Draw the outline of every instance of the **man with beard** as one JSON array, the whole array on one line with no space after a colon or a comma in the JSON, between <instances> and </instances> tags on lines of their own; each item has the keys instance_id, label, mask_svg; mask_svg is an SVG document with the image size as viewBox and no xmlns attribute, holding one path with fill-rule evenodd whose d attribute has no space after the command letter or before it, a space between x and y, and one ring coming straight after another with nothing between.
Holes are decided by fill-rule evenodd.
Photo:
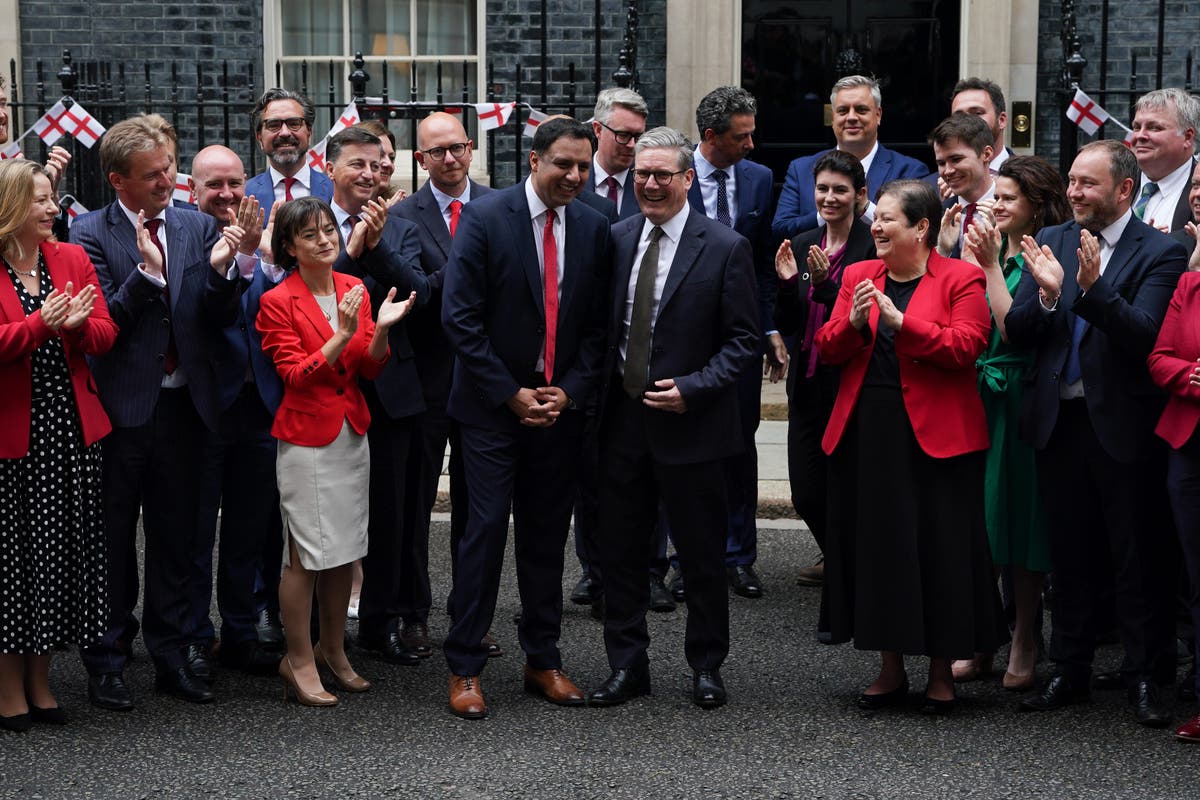
<instances>
[{"instance_id":1,"label":"man with beard","mask_svg":"<svg viewBox=\"0 0 1200 800\"><path fill-rule=\"evenodd\" d=\"M255 176L247 183L246 193L257 198L264 213L264 219L268 222L273 204L311 195L329 202L333 194L333 185L326 176L311 169L306 163L316 111L312 103L304 94L280 88L272 88L261 96L252 112L252 124L256 140L268 161L268 170Z\"/></svg>"}]
</instances>

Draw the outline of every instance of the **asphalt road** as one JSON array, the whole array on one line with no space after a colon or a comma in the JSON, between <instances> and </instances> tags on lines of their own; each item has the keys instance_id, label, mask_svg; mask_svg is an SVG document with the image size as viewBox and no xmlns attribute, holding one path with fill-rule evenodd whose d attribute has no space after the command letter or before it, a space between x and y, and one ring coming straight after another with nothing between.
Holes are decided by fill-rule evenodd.
<instances>
[{"instance_id":1,"label":"asphalt road","mask_svg":"<svg viewBox=\"0 0 1200 800\"><path fill-rule=\"evenodd\" d=\"M731 598L733 649L724 673L732 702L707 713L690 705L690 674L682 654L683 610L651 616L653 695L614 709L563 709L523 694L512 616L518 606L510 563L494 630L508 654L491 662L482 679L492 713L484 722L459 721L446 710L446 666L439 653L415 669L389 666L357 650L350 657L376 687L364 695L342 695L338 708L312 709L282 702L279 681L222 672L217 683L218 703L203 708L154 694L152 665L143 650L127 673L140 703L129 715L103 712L86 703L84 671L73 652L56 658L52 681L72 721L66 728L35 727L29 734L0 734L0 797L23 798L772 798L1194 798L1200 786L1200 746L1177 743L1168 731L1150 731L1135 725L1120 694L1097 694L1092 704L1048 715L1017 713L1016 697L1000 688L998 678L963 686L959 710L949 718L926 718L910 708L871 713L857 709L854 698L873 677L875 657L846 647L821 647L812 637L820 591L796 586L791 575L815 553L807 531L769 522L761 524L759 570L768 592L760 601ZM566 671L587 689L608 676L599 627L583 607L567 606L562 642ZM447 524L440 521L432 534L437 597L445 597ZM446 617L436 610L431 622L435 638L445 634ZM923 688L922 664L912 660L914 693ZM1100 664L1116 664L1120 651L1106 648ZM568 592L578 573L569 568L563 589ZM1176 703L1178 719L1196 711Z\"/></svg>"}]
</instances>

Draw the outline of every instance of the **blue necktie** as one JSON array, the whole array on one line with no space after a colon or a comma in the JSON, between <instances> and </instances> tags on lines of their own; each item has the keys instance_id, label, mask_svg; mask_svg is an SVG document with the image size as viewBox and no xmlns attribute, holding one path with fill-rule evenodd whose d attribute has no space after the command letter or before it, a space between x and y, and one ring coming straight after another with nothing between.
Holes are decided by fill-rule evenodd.
<instances>
[{"instance_id":1,"label":"blue necktie","mask_svg":"<svg viewBox=\"0 0 1200 800\"><path fill-rule=\"evenodd\" d=\"M732 227L732 222L726 185L728 175L724 170L718 169L713 171L712 176L717 181L716 214L716 221L729 227Z\"/></svg>"},{"instance_id":2,"label":"blue necktie","mask_svg":"<svg viewBox=\"0 0 1200 800\"><path fill-rule=\"evenodd\" d=\"M1072 343L1063 372L1064 381L1069 385L1081 380L1081 370L1079 354L1079 346L1088 325L1087 321L1075 314L1072 332Z\"/></svg>"}]
</instances>

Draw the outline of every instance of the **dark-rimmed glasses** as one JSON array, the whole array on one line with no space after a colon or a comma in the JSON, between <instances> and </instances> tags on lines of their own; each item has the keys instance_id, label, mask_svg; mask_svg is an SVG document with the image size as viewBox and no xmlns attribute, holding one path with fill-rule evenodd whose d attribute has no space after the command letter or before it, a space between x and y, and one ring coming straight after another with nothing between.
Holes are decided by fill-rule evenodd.
<instances>
[{"instance_id":1,"label":"dark-rimmed glasses","mask_svg":"<svg viewBox=\"0 0 1200 800\"><path fill-rule=\"evenodd\" d=\"M635 142L640 138L643 132L637 132L617 130L598 120L598 123L612 134L617 143L625 145Z\"/></svg>"},{"instance_id":2,"label":"dark-rimmed glasses","mask_svg":"<svg viewBox=\"0 0 1200 800\"><path fill-rule=\"evenodd\" d=\"M447 147L435 147L419 151L423 153L427 156L437 161L443 160L447 152L455 158L461 158L466 152L470 144L463 142L451 144Z\"/></svg>"},{"instance_id":3,"label":"dark-rimmed glasses","mask_svg":"<svg viewBox=\"0 0 1200 800\"><path fill-rule=\"evenodd\" d=\"M297 132L303 129L307 124L305 118L301 117L295 117L283 119L271 118L262 120L262 127L268 131L274 133L279 131L285 124L291 132Z\"/></svg>"},{"instance_id":4,"label":"dark-rimmed glasses","mask_svg":"<svg viewBox=\"0 0 1200 800\"><path fill-rule=\"evenodd\" d=\"M670 185L674 176L684 174L687 170L673 171L657 171L633 170L632 173L635 184L643 185L647 183L650 177L654 177L656 184L662 187Z\"/></svg>"}]
</instances>

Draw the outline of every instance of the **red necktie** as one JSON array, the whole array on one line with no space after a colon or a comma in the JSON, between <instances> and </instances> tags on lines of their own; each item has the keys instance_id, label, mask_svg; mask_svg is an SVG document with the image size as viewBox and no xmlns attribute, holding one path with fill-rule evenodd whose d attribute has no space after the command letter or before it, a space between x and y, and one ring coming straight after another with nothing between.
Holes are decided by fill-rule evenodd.
<instances>
[{"instance_id":1,"label":"red necktie","mask_svg":"<svg viewBox=\"0 0 1200 800\"><path fill-rule=\"evenodd\" d=\"M977 203L967 203L963 209L961 230L963 237L969 229L973 221L977 208Z\"/></svg>"},{"instance_id":2,"label":"red necktie","mask_svg":"<svg viewBox=\"0 0 1200 800\"><path fill-rule=\"evenodd\" d=\"M460 200L454 199L449 205L450 214L449 229L451 239L455 236L463 204Z\"/></svg>"},{"instance_id":3,"label":"red necktie","mask_svg":"<svg viewBox=\"0 0 1200 800\"><path fill-rule=\"evenodd\" d=\"M166 256L164 248L158 234L163 221L159 219L152 219L144 221L152 242L159 252L162 259L162 276L166 285L163 290L164 297L170 317L170 296ZM169 332L168 347L164 363L164 370L167 375L171 375L176 370L178 363L178 352L176 348L173 331L173 325L168 325Z\"/></svg>"},{"instance_id":4,"label":"red necktie","mask_svg":"<svg viewBox=\"0 0 1200 800\"><path fill-rule=\"evenodd\" d=\"M610 176L605 179L604 183L607 189L607 199L612 200L615 204L617 201L619 185L617 181L614 177Z\"/></svg>"},{"instance_id":5,"label":"red necktie","mask_svg":"<svg viewBox=\"0 0 1200 800\"><path fill-rule=\"evenodd\" d=\"M543 232L543 255L545 326L544 374L548 385L552 384L553 377L558 310L558 266L557 249L553 226L557 215L554 209L547 209L545 226Z\"/></svg>"},{"instance_id":6,"label":"red necktie","mask_svg":"<svg viewBox=\"0 0 1200 800\"><path fill-rule=\"evenodd\" d=\"M284 177L284 201L291 201L294 199L292 193L292 187L297 181L297 179L293 177Z\"/></svg>"}]
</instances>

